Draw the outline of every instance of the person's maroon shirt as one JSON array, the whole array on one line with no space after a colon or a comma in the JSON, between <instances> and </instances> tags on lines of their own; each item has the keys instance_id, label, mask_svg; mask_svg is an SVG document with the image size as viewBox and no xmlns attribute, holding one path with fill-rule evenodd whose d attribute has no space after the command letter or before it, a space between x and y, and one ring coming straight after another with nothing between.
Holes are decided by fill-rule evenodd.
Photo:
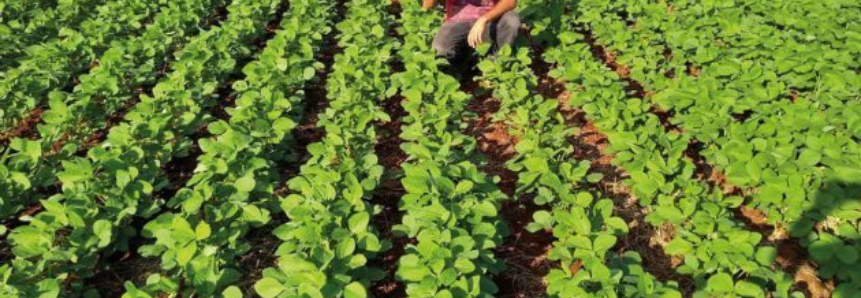
<instances>
[{"instance_id":1,"label":"person's maroon shirt","mask_svg":"<svg viewBox=\"0 0 861 298\"><path fill-rule=\"evenodd\" d=\"M452 21L456 22L465 21L475 21L494 7L499 0L446 0L446 21Z\"/></svg>"}]
</instances>

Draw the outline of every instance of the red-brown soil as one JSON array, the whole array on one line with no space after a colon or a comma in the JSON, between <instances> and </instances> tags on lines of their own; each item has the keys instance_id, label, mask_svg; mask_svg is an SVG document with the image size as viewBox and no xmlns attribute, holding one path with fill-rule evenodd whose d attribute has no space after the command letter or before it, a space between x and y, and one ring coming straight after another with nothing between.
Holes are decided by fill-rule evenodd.
<instances>
[{"instance_id":1,"label":"red-brown soil","mask_svg":"<svg viewBox=\"0 0 861 298\"><path fill-rule=\"evenodd\" d=\"M505 201L501 209L502 216L510 229L510 233L504 240L503 245L497 248L494 252L497 258L505 262L506 268L502 273L493 278L500 290L497 297L523 298L530 297L544 297L546 292L546 284L544 278L549 272L551 268L558 265L551 262L547 259L547 255L552 246L554 238L549 231L540 231L533 233L526 230L526 226L532 222L532 214L540 210L545 210L546 207L534 205L530 199L523 198L517 201L511 200Z\"/></svg>"},{"instance_id":2,"label":"red-brown soil","mask_svg":"<svg viewBox=\"0 0 861 298\"><path fill-rule=\"evenodd\" d=\"M747 228L763 235L762 244L776 247L778 251L776 262L781 268L792 276L798 288L804 290L808 296L816 298L825 297L830 297L835 285L833 280L824 281L818 277L816 269L817 265L809 259L808 251L794 238L790 238L784 227L770 225L767 220L767 215L758 209L742 206L734 211L735 216L745 224Z\"/></svg>"},{"instance_id":3,"label":"red-brown soil","mask_svg":"<svg viewBox=\"0 0 861 298\"><path fill-rule=\"evenodd\" d=\"M406 297L406 287L404 283L396 279L395 274L397 270L399 259L404 255L406 246L411 244L415 244L415 240L393 233L393 227L401 222L403 214L399 207L400 199L406 192L400 182L400 178L403 174L400 165L408 158L401 148L402 140L400 139L401 129L404 124L402 119L409 114L403 109L402 104L405 99L399 95L380 101L380 106L389 116L391 120L386 122L378 121L375 125L378 137L374 146L374 150L379 159L380 164L385 168L385 174L381 183L374 192L371 202L383 209L380 213L375 215L372 220L373 224L381 238L390 240L393 247L369 261L369 266L382 269L387 274L383 279L372 283L370 290L375 297ZM399 17L401 12L400 2L392 1L388 11L392 15ZM390 63L390 73L396 73L404 71L404 65L399 61L395 60ZM394 24L388 30L388 35L394 38L401 39Z\"/></svg>"},{"instance_id":4,"label":"red-brown soil","mask_svg":"<svg viewBox=\"0 0 861 298\"><path fill-rule=\"evenodd\" d=\"M395 275L400 257L404 254L406 245L415 243L414 239L396 235L392 231L393 226L400 223L404 213L399 209L400 198L406 193L399 180L402 175L401 164L406 160L407 156L400 147L402 141L399 136L403 124L401 120L407 114L401 105L403 98L395 97L384 101L380 104L390 117L392 121L376 123L377 131L379 135L377 142L374 147L375 151L386 171L381 183L374 192L371 202L383 208L383 211L373 217L373 223L382 239L389 239L392 243L392 248L383 253L369 262L369 266L383 269L386 273L386 277L382 280L374 282L371 287L371 292L377 297L406 297L405 286L403 282L396 280Z\"/></svg>"},{"instance_id":5,"label":"red-brown soil","mask_svg":"<svg viewBox=\"0 0 861 298\"><path fill-rule=\"evenodd\" d=\"M412 244L416 244L416 240L399 235L395 235L391 228L400 223L404 213L398 209L400 198L406 193L399 180L390 178L383 181L374 193L371 202L381 207L383 211L373 217L372 221L381 239L388 239L392 244L392 248L386 251L369 261L369 266L386 271L385 279L373 282L370 289L374 297L407 297L405 284L395 278L399 259L404 255L406 246Z\"/></svg>"},{"instance_id":6,"label":"red-brown soil","mask_svg":"<svg viewBox=\"0 0 861 298\"><path fill-rule=\"evenodd\" d=\"M517 137L509 134L508 129L502 122L495 122L491 115L499 109L499 100L492 98L489 90L483 89L479 82L469 79L461 81L461 88L465 92L474 96L466 109L476 116L468 119L467 133L476 139L479 151L486 157L488 162L482 166L482 171L491 176L497 176L501 179L498 184L499 188L512 199L505 201L501 209L501 214L511 233L504 238L503 243L493 251L497 258L505 263L505 271L492 276L499 289L498 297L543 297L546 292L544 278L552 266L546 256L552 245L553 237L547 230L531 233L526 230L526 226L532 221L532 214L539 210L547 210L548 207L533 204L530 197L516 198L515 193L517 178L517 173L510 171L504 163L516 154L514 147L519 141ZM476 77L473 73L464 77L469 78Z\"/></svg>"},{"instance_id":7,"label":"red-brown soil","mask_svg":"<svg viewBox=\"0 0 861 298\"><path fill-rule=\"evenodd\" d=\"M44 108L40 107L30 111L27 116L20 120L17 126L4 133L0 133L0 146L7 146L12 139L21 137L30 139L36 136L37 132L36 130L37 124L41 122L41 117L44 112Z\"/></svg>"}]
</instances>

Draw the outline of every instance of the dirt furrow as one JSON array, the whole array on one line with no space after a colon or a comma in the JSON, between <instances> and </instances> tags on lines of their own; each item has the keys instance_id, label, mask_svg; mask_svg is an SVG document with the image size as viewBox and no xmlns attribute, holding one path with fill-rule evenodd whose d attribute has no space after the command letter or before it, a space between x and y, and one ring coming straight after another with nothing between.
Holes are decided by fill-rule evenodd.
<instances>
[{"instance_id":1,"label":"dirt furrow","mask_svg":"<svg viewBox=\"0 0 861 298\"><path fill-rule=\"evenodd\" d=\"M499 110L500 101L492 96L492 91L484 87L481 82L475 81L480 73L474 66L477 61L470 60L462 62L470 65L459 75L461 91L473 96L466 108L470 115L466 120L467 126L465 134L475 138L479 154L474 158L481 160L479 167L486 175L499 177L498 188L510 198L503 202L500 213L509 229L509 234L503 239L503 243L494 250L494 254L505 263L505 271L491 277L499 288L498 297L541 297L546 292L544 279L552 265L546 256L552 244L553 238L551 234L545 231L530 234L525 227L531 222L533 213L539 210L549 210L548 206L540 206L533 204L530 197L522 197L516 198L515 194L517 185L518 175L507 168L506 162L515 156L514 146L520 140L508 133L507 128L501 123L493 121L492 115Z\"/></svg>"},{"instance_id":2,"label":"dirt furrow","mask_svg":"<svg viewBox=\"0 0 861 298\"><path fill-rule=\"evenodd\" d=\"M30 139L36 137L36 125L41 122L41 117L44 112L44 107L39 107L29 112L27 117L21 120L17 126L4 133L0 133L0 147L4 147L8 146L11 139L22 137Z\"/></svg>"},{"instance_id":3,"label":"dirt furrow","mask_svg":"<svg viewBox=\"0 0 861 298\"><path fill-rule=\"evenodd\" d=\"M403 282L397 280L395 276L398 266L398 262L405 252L405 247L410 244L415 244L413 239L397 235L393 231L394 226L401 223L404 213L399 208L400 199L406 192L400 180L404 174L400 166L407 158L407 154L400 148L403 141L400 137L404 117L409 116L402 106L405 99L399 93L378 103L389 116L391 121L374 123L378 134L374 149L380 163L385 169L385 173L380 184L374 192L371 202L381 207L383 211L374 216L372 221L382 239L387 239L392 242L392 247L373 260L368 261L370 266L384 270L386 276L382 279L371 284L370 291L376 297L406 297L406 288ZM388 12L398 20L401 16L402 8L397 0L392 0ZM390 62L390 72L394 74L405 71L403 63L396 59ZM396 20L388 30L389 36L402 42L403 38L396 29L400 25Z\"/></svg>"},{"instance_id":4,"label":"dirt furrow","mask_svg":"<svg viewBox=\"0 0 861 298\"><path fill-rule=\"evenodd\" d=\"M400 223L404 214L399 208L400 198L407 193L399 180L402 176L401 164L408 158L399 145L403 142L399 136L401 131L402 119L408 113L400 106L403 99L400 95L382 101L383 110L391 117L392 121L376 124L378 139L374 147L376 154L380 159L380 163L385 169L385 173L380 184L374 192L371 202L381 207L383 211L373 217L373 223L382 239L389 239L392 243L392 247L377 258L369 261L369 266L383 269L387 274L385 278L372 284L371 291L376 297L406 297L405 284L394 277L400 257L404 254L406 245L411 244L415 240L393 234L393 227Z\"/></svg>"}]
</instances>

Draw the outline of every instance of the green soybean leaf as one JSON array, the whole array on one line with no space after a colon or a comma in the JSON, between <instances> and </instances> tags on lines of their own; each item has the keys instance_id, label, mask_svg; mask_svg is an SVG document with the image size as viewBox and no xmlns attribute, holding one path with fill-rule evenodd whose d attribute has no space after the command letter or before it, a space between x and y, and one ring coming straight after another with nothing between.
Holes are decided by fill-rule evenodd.
<instances>
[{"instance_id":1,"label":"green soybean leaf","mask_svg":"<svg viewBox=\"0 0 861 298\"><path fill-rule=\"evenodd\" d=\"M367 294L366 290L361 284L357 282L353 282L346 286L344 292L345 298L366 298Z\"/></svg>"},{"instance_id":2,"label":"green soybean leaf","mask_svg":"<svg viewBox=\"0 0 861 298\"><path fill-rule=\"evenodd\" d=\"M587 175L587 181L591 183L596 183L600 181L604 178L604 175L600 173L595 173Z\"/></svg>"},{"instance_id":3,"label":"green soybean leaf","mask_svg":"<svg viewBox=\"0 0 861 298\"><path fill-rule=\"evenodd\" d=\"M195 230L196 234L197 240L202 240L208 238L211 234L211 229L210 225L203 221L201 221L197 226Z\"/></svg>"},{"instance_id":4,"label":"green soybean leaf","mask_svg":"<svg viewBox=\"0 0 861 298\"><path fill-rule=\"evenodd\" d=\"M286 289L280 282L272 278L266 277L255 283L254 287L257 293L264 298L272 298L277 296L281 293Z\"/></svg>"},{"instance_id":5,"label":"green soybean leaf","mask_svg":"<svg viewBox=\"0 0 861 298\"><path fill-rule=\"evenodd\" d=\"M552 227L553 221L552 215L549 212L541 210L542 211L536 211L533 215L533 219L535 226L536 230L531 232L534 232L540 229L544 229Z\"/></svg>"},{"instance_id":6,"label":"green soybean leaf","mask_svg":"<svg viewBox=\"0 0 861 298\"><path fill-rule=\"evenodd\" d=\"M767 247L762 247L756 252L755 257L756 261L763 265L767 266L773 263L777 255L777 251L774 247L770 247L766 246Z\"/></svg>"},{"instance_id":7,"label":"green soybean leaf","mask_svg":"<svg viewBox=\"0 0 861 298\"><path fill-rule=\"evenodd\" d=\"M468 192L472 189L474 184L472 181L466 180L461 180L457 185L454 191L458 194L463 194Z\"/></svg>"},{"instance_id":8,"label":"green soybean leaf","mask_svg":"<svg viewBox=\"0 0 861 298\"><path fill-rule=\"evenodd\" d=\"M593 249L596 251L604 251L609 249L613 247L617 241L616 237L610 235L602 234L597 237L594 241L593 245Z\"/></svg>"},{"instance_id":9,"label":"green soybean leaf","mask_svg":"<svg viewBox=\"0 0 861 298\"><path fill-rule=\"evenodd\" d=\"M398 271L398 275L406 281L411 281L415 282L422 281L424 277L430 274L430 270L426 267L420 266L415 266L413 267L401 267Z\"/></svg>"},{"instance_id":10,"label":"green soybean leaf","mask_svg":"<svg viewBox=\"0 0 861 298\"><path fill-rule=\"evenodd\" d=\"M741 295L749 297L765 297L765 294L762 288L758 285L745 281L740 281L735 284L735 292Z\"/></svg>"},{"instance_id":11,"label":"green soybean leaf","mask_svg":"<svg viewBox=\"0 0 861 298\"><path fill-rule=\"evenodd\" d=\"M354 215L349 218L349 228L353 233L357 233L366 232L370 219L369 214L365 212L361 212Z\"/></svg>"},{"instance_id":12,"label":"green soybean leaf","mask_svg":"<svg viewBox=\"0 0 861 298\"><path fill-rule=\"evenodd\" d=\"M475 266L471 260L464 258L457 258L455 262L455 268L457 268L460 272L464 274L468 274L474 271L475 270Z\"/></svg>"},{"instance_id":13,"label":"green soybean leaf","mask_svg":"<svg viewBox=\"0 0 861 298\"><path fill-rule=\"evenodd\" d=\"M222 292L222 296L225 298L241 298L244 296L243 295L241 291L238 287L234 286L231 286L227 288Z\"/></svg>"},{"instance_id":14,"label":"green soybean leaf","mask_svg":"<svg viewBox=\"0 0 861 298\"><path fill-rule=\"evenodd\" d=\"M315 76L316 71L315 69L311 67L308 67L304 69L303 74L303 79L305 80L309 80Z\"/></svg>"},{"instance_id":15,"label":"green soybean leaf","mask_svg":"<svg viewBox=\"0 0 861 298\"><path fill-rule=\"evenodd\" d=\"M821 159L822 155L818 152L810 149L804 149L799 156L798 161L802 166L809 167L817 165Z\"/></svg>"},{"instance_id":16,"label":"green soybean leaf","mask_svg":"<svg viewBox=\"0 0 861 298\"><path fill-rule=\"evenodd\" d=\"M111 240L112 234L112 226L110 222L106 220L97 220L93 225L93 230L95 234L99 239L99 247L103 247L109 244Z\"/></svg>"},{"instance_id":17,"label":"green soybean leaf","mask_svg":"<svg viewBox=\"0 0 861 298\"><path fill-rule=\"evenodd\" d=\"M249 192L253 190L255 186L256 183L252 174L250 174L240 178L235 181L234 185L238 191L243 192Z\"/></svg>"},{"instance_id":18,"label":"green soybean leaf","mask_svg":"<svg viewBox=\"0 0 861 298\"><path fill-rule=\"evenodd\" d=\"M693 246L688 242L680 238L676 238L669 243L665 248L666 253L673 255L684 255L689 253L693 251Z\"/></svg>"},{"instance_id":19,"label":"green soybean leaf","mask_svg":"<svg viewBox=\"0 0 861 298\"><path fill-rule=\"evenodd\" d=\"M837 258L846 264L851 265L855 264L859 259L859 255L858 251L855 247L848 245L840 245L837 251Z\"/></svg>"},{"instance_id":20,"label":"green soybean leaf","mask_svg":"<svg viewBox=\"0 0 861 298\"><path fill-rule=\"evenodd\" d=\"M176 258L178 263L183 266L189 263L195 255L197 251L197 246L195 243L191 243L183 247L178 250Z\"/></svg>"},{"instance_id":21,"label":"green soybean leaf","mask_svg":"<svg viewBox=\"0 0 861 298\"><path fill-rule=\"evenodd\" d=\"M723 273L718 273L709 278L708 281L707 288L713 292L726 293L733 291L733 282L732 278L729 274Z\"/></svg>"}]
</instances>

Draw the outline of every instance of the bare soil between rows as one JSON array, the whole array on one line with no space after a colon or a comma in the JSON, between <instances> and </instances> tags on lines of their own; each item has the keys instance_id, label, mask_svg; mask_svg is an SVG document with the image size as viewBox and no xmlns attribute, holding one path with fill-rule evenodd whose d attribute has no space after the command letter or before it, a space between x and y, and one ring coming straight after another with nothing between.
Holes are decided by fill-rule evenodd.
<instances>
[{"instance_id":1,"label":"bare soil between rows","mask_svg":"<svg viewBox=\"0 0 861 298\"><path fill-rule=\"evenodd\" d=\"M385 272L384 279L372 282L370 290L375 297L407 297L405 283L396 278L396 274L399 260L405 253L406 246L416 244L416 240L394 233L393 227L401 223L405 212L400 210L400 199L406 192L400 181L403 175L401 166L407 159L407 154L400 148L403 141L400 137L404 123L402 119L408 115L402 105L405 100L399 93L394 96L383 100L378 104L391 120L375 122L375 127L378 135L374 147L374 151L385 170L381 183L374 192L370 201L383 210L373 217L373 225L381 238L389 240L392 247L369 261L369 266L381 269ZM401 16L402 8L399 2L394 0L388 8L388 13L397 19ZM394 58L389 64L389 71L393 74L405 71L403 63ZM397 30L398 22L394 22L388 29L388 36L403 42L403 38Z\"/></svg>"}]
</instances>

